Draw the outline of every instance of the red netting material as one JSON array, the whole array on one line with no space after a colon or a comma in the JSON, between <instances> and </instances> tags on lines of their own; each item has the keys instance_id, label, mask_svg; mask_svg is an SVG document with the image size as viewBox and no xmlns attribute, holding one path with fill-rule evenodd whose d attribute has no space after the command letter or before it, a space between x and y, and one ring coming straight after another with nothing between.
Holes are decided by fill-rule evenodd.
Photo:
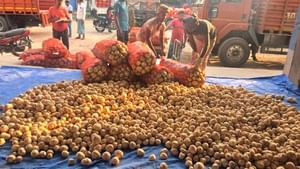
<instances>
[{"instance_id":1,"label":"red netting material","mask_svg":"<svg viewBox=\"0 0 300 169\"><path fill-rule=\"evenodd\" d=\"M105 61L114 66L122 63L126 63L127 61L128 51L127 46L123 43L119 41L115 40L103 40L97 43L96 44L92 50L92 51L96 57Z\"/></svg>"},{"instance_id":2,"label":"red netting material","mask_svg":"<svg viewBox=\"0 0 300 169\"><path fill-rule=\"evenodd\" d=\"M137 75L142 75L147 73L151 71L154 67L156 63L156 58L154 53L153 52L145 43L137 41L137 42L132 43L128 44L128 54L129 52L128 60L129 64L133 70L133 72Z\"/></svg>"},{"instance_id":3,"label":"red netting material","mask_svg":"<svg viewBox=\"0 0 300 169\"><path fill-rule=\"evenodd\" d=\"M106 79L109 73L109 68L107 64L103 61L97 58L87 58L82 65L81 70L83 77L84 81L89 83L100 82Z\"/></svg>"},{"instance_id":4,"label":"red netting material","mask_svg":"<svg viewBox=\"0 0 300 169\"><path fill-rule=\"evenodd\" d=\"M53 38L49 38L51 39L44 40L42 44L43 51L47 53L48 53L47 56L49 58L58 58L67 57L69 55L69 51L68 50L60 40Z\"/></svg>"},{"instance_id":5,"label":"red netting material","mask_svg":"<svg viewBox=\"0 0 300 169\"><path fill-rule=\"evenodd\" d=\"M24 65L39 66L40 66L44 67L45 63L44 61L45 59L45 55L39 54L35 54L33 55L29 55L25 57L22 58L22 63L20 64Z\"/></svg>"},{"instance_id":6,"label":"red netting material","mask_svg":"<svg viewBox=\"0 0 300 169\"><path fill-rule=\"evenodd\" d=\"M202 87L205 81L205 76L204 72L202 72L200 68L194 65L179 63L181 62L175 61L170 59L162 58L160 64L161 66L166 67L173 75L174 73L175 80L184 85L191 87Z\"/></svg>"},{"instance_id":7,"label":"red netting material","mask_svg":"<svg viewBox=\"0 0 300 169\"><path fill-rule=\"evenodd\" d=\"M89 59L90 58L95 58L95 56L92 52L88 51L82 51L78 52L75 54L77 66L78 68L82 68L81 67L85 60Z\"/></svg>"},{"instance_id":8,"label":"red netting material","mask_svg":"<svg viewBox=\"0 0 300 169\"><path fill-rule=\"evenodd\" d=\"M30 49L24 52L19 56L19 60L21 60L25 61L29 56L34 55L44 55L45 57L46 53L47 52L44 52L42 48L38 48L36 49Z\"/></svg>"},{"instance_id":9,"label":"red netting material","mask_svg":"<svg viewBox=\"0 0 300 169\"><path fill-rule=\"evenodd\" d=\"M142 76L142 79L145 83L150 84L160 84L166 82L170 82L174 80L174 77L172 73L166 68L160 65L155 65L154 69L150 70L152 71Z\"/></svg>"},{"instance_id":10,"label":"red netting material","mask_svg":"<svg viewBox=\"0 0 300 169\"><path fill-rule=\"evenodd\" d=\"M61 58L51 59L44 56L46 55L38 54L34 54L36 55L31 55L27 57L23 61L21 64L24 65L39 66L53 68L61 68L76 69L77 67L77 66L76 62L75 57L70 56L67 58Z\"/></svg>"}]
</instances>

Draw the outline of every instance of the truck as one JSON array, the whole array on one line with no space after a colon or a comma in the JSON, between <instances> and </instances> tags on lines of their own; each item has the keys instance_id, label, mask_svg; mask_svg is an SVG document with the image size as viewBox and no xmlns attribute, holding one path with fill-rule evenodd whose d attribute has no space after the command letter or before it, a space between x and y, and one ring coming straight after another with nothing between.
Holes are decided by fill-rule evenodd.
<instances>
[{"instance_id":1,"label":"truck","mask_svg":"<svg viewBox=\"0 0 300 169\"><path fill-rule=\"evenodd\" d=\"M296 18L297 11L300 4L300 0L196 0L192 5L192 10L200 18L209 20L216 27L217 33L217 41L212 53L214 55L218 55L222 64L231 67L240 67L248 61L250 53L254 59L256 54L260 49L260 53L267 53L286 54L286 50L288 47Z\"/></svg>"},{"instance_id":2,"label":"truck","mask_svg":"<svg viewBox=\"0 0 300 169\"><path fill-rule=\"evenodd\" d=\"M0 32L3 32L11 29L18 28L23 28L27 26L36 26L40 25L45 26L49 25L48 18L48 10L51 6L55 5L55 1L51 0L0 0Z\"/></svg>"}]
</instances>

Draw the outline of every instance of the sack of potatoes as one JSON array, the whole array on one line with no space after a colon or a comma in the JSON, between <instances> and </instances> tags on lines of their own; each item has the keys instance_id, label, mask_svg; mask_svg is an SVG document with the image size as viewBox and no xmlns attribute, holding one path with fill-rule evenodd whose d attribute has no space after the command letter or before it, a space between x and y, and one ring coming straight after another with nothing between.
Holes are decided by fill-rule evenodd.
<instances>
[{"instance_id":1,"label":"sack of potatoes","mask_svg":"<svg viewBox=\"0 0 300 169\"><path fill-rule=\"evenodd\" d=\"M177 61L165 58L162 58L160 62L160 65L167 68L174 76L175 80L182 84L187 86L190 87L202 87L205 82L205 75L203 71L198 67L194 65L186 64L181 63Z\"/></svg>"},{"instance_id":2,"label":"sack of potatoes","mask_svg":"<svg viewBox=\"0 0 300 169\"><path fill-rule=\"evenodd\" d=\"M67 57L69 55L69 51L68 50L63 43L59 40L54 38L49 38L51 39L44 40L42 44L42 47L43 51L47 53L46 57L49 58L58 58Z\"/></svg>"},{"instance_id":3,"label":"sack of potatoes","mask_svg":"<svg viewBox=\"0 0 300 169\"><path fill-rule=\"evenodd\" d=\"M130 43L128 46L128 51L129 55L128 57L128 61L133 71L136 75L142 75L147 73L151 71L154 67L156 63L156 58L154 53L145 43L137 41L138 42Z\"/></svg>"},{"instance_id":4,"label":"sack of potatoes","mask_svg":"<svg viewBox=\"0 0 300 169\"><path fill-rule=\"evenodd\" d=\"M111 66L110 69L111 73L110 71L109 79L111 80L118 81L122 81L124 80L129 82L134 81L134 80L136 77L133 72L129 65L127 64L122 64L115 66Z\"/></svg>"},{"instance_id":5,"label":"sack of potatoes","mask_svg":"<svg viewBox=\"0 0 300 169\"><path fill-rule=\"evenodd\" d=\"M41 54L33 54L35 55L30 55L23 58L23 60L21 64L23 65L38 66L44 66L45 55Z\"/></svg>"},{"instance_id":6,"label":"sack of potatoes","mask_svg":"<svg viewBox=\"0 0 300 169\"><path fill-rule=\"evenodd\" d=\"M82 51L78 52L75 54L76 62L78 68L81 69L82 65L84 62L86 60L90 58L95 58L95 56L92 52L88 51Z\"/></svg>"},{"instance_id":7,"label":"sack of potatoes","mask_svg":"<svg viewBox=\"0 0 300 169\"><path fill-rule=\"evenodd\" d=\"M115 40L103 40L97 43L96 44L92 50L93 54L98 58L109 63L109 64L114 66L122 63L126 63L127 61L128 51L127 46L123 43L119 41Z\"/></svg>"},{"instance_id":8,"label":"sack of potatoes","mask_svg":"<svg viewBox=\"0 0 300 169\"><path fill-rule=\"evenodd\" d=\"M100 82L106 79L109 73L109 68L107 64L103 61L97 58L90 58L86 60L85 60L83 64L82 65L81 70L83 77L84 81L88 83L93 83Z\"/></svg>"},{"instance_id":9,"label":"sack of potatoes","mask_svg":"<svg viewBox=\"0 0 300 169\"><path fill-rule=\"evenodd\" d=\"M160 84L166 82L170 82L174 80L174 76L173 75L168 69L164 67L159 65L155 65L154 69L150 70L152 71L142 76L142 80L147 84Z\"/></svg>"}]
</instances>

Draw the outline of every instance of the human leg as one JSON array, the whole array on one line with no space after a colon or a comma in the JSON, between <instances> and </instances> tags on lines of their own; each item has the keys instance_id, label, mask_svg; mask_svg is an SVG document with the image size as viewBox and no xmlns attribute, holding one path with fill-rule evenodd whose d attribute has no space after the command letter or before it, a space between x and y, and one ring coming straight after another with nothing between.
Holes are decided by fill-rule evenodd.
<instances>
[{"instance_id":1,"label":"human leg","mask_svg":"<svg viewBox=\"0 0 300 169\"><path fill-rule=\"evenodd\" d=\"M171 40L169 46L168 54L168 58L172 58L173 56L174 45L174 41Z\"/></svg>"},{"instance_id":2,"label":"human leg","mask_svg":"<svg viewBox=\"0 0 300 169\"><path fill-rule=\"evenodd\" d=\"M63 44L67 47L68 50L69 48L69 43L68 30L66 29L65 31L61 32L61 36Z\"/></svg>"},{"instance_id":3,"label":"human leg","mask_svg":"<svg viewBox=\"0 0 300 169\"><path fill-rule=\"evenodd\" d=\"M77 29L78 37L77 35L76 39L80 39L81 37L82 28L81 21L83 20L77 20Z\"/></svg>"},{"instance_id":4,"label":"human leg","mask_svg":"<svg viewBox=\"0 0 300 169\"><path fill-rule=\"evenodd\" d=\"M60 36L59 32L58 32L53 29L53 33L52 31L53 35L53 38L60 40Z\"/></svg>"},{"instance_id":5,"label":"human leg","mask_svg":"<svg viewBox=\"0 0 300 169\"><path fill-rule=\"evenodd\" d=\"M126 45L128 42L128 31L124 31L123 34L123 40L125 41L123 41Z\"/></svg>"},{"instance_id":6,"label":"human leg","mask_svg":"<svg viewBox=\"0 0 300 169\"><path fill-rule=\"evenodd\" d=\"M68 34L70 38L72 35L72 22L69 22L68 25Z\"/></svg>"}]
</instances>

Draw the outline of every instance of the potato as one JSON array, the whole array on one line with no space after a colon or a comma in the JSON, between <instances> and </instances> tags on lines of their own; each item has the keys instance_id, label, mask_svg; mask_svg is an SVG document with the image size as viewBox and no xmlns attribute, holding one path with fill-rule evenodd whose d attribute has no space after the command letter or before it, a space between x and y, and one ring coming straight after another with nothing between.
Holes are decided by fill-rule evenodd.
<instances>
[{"instance_id":1,"label":"potato","mask_svg":"<svg viewBox=\"0 0 300 169\"><path fill-rule=\"evenodd\" d=\"M160 164L160 169L168 169L168 167L167 163L163 162L161 163Z\"/></svg>"},{"instance_id":2,"label":"potato","mask_svg":"<svg viewBox=\"0 0 300 169\"><path fill-rule=\"evenodd\" d=\"M155 154L151 154L149 157L149 161L155 161L156 159L156 158Z\"/></svg>"},{"instance_id":3,"label":"potato","mask_svg":"<svg viewBox=\"0 0 300 169\"><path fill-rule=\"evenodd\" d=\"M118 166L120 163L120 159L117 157L113 157L111 160L111 165L116 166Z\"/></svg>"},{"instance_id":4,"label":"potato","mask_svg":"<svg viewBox=\"0 0 300 169\"><path fill-rule=\"evenodd\" d=\"M139 157L143 157L145 153L143 149L140 148L136 150L136 152Z\"/></svg>"}]
</instances>

